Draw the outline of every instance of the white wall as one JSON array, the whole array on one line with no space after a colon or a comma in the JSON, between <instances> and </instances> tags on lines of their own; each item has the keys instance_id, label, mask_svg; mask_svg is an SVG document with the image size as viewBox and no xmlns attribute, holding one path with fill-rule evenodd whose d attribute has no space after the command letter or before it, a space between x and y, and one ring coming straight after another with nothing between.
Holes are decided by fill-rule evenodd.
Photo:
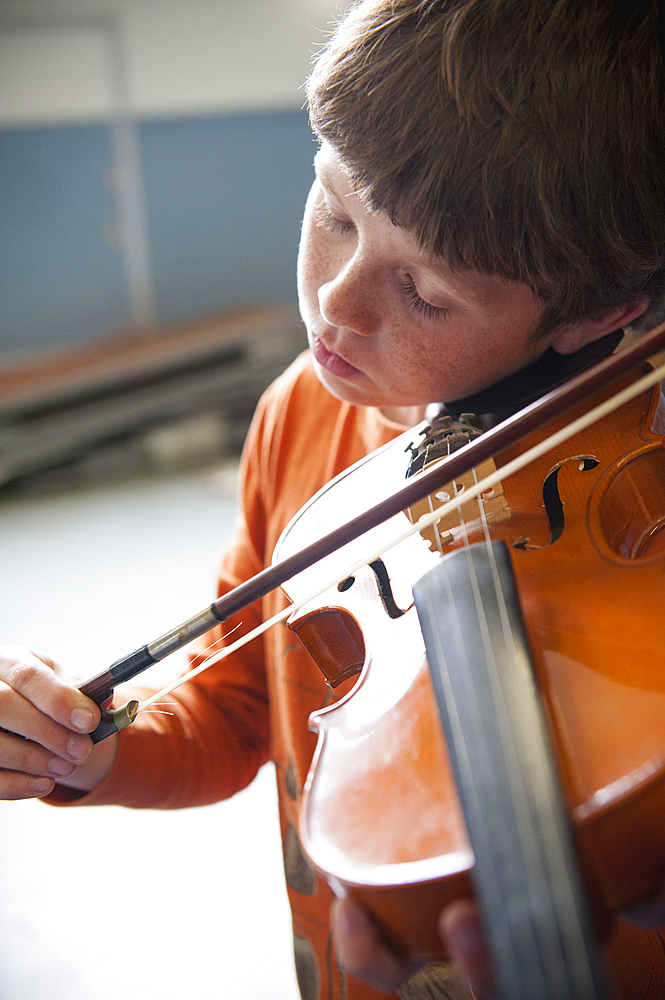
<instances>
[{"instance_id":1,"label":"white wall","mask_svg":"<svg viewBox=\"0 0 665 1000\"><path fill-rule=\"evenodd\" d=\"M118 26L126 61L127 102L131 111L139 117L183 116L299 107L303 102L302 87L311 55L345 1L338 0L0 0L0 126L95 121L107 118L115 99L111 55L108 45L108 23Z\"/></svg>"}]
</instances>

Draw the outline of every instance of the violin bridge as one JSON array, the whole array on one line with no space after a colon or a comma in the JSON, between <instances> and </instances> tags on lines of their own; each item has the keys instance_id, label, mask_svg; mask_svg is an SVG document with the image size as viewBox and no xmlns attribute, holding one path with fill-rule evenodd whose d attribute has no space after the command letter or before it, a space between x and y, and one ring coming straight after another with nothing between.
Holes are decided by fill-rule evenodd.
<instances>
[{"instance_id":1,"label":"violin bridge","mask_svg":"<svg viewBox=\"0 0 665 1000\"><path fill-rule=\"evenodd\" d=\"M432 549L442 551L442 547L452 542L463 531L468 531L481 525L484 517L488 522L495 522L509 518L512 514L505 497L502 483L498 482L491 489L443 516L434 523L421 529L420 534L430 545ZM424 515L432 513L463 490L471 487L496 471L495 461L490 458L445 486L435 494L431 494L407 508L405 512L413 525Z\"/></svg>"}]
</instances>

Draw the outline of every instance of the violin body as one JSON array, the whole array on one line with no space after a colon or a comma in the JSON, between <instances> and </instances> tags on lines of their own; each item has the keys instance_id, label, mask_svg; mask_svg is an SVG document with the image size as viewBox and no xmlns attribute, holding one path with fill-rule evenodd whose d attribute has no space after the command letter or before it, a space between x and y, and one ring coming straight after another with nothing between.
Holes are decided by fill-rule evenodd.
<instances>
[{"instance_id":1,"label":"violin body","mask_svg":"<svg viewBox=\"0 0 665 1000\"><path fill-rule=\"evenodd\" d=\"M582 868L598 919L655 892L665 879L665 515L665 407L657 386L506 480L485 499L489 536L508 545L534 670L542 698ZM344 582L294 614L289 623L333 686L343 692L337 701L310 717L319 738L301 803L301 838L306 855L338 893L350 892L372 911L396 946L436 958L442 952L434 922L447 901L473 894L471 875L474 861L442 733L411 587L448 552L486 537L479 504L463 504L464 528L455 512L431 530L413 534L346 580L344 566L357 561L358 542L344 547L283 585L294 602L334 575ZM407 432L334 479L288 524L274 552L277 562L402 486L409 461L406 452L422 428ZM381 548L409 519L417 522L421 509L398 515L367 534L368 550ZM565 422L562 417L532 434L531 446ZM518 453L516 445L495 459L499 469Z\"/></svg>"}]
</instances>

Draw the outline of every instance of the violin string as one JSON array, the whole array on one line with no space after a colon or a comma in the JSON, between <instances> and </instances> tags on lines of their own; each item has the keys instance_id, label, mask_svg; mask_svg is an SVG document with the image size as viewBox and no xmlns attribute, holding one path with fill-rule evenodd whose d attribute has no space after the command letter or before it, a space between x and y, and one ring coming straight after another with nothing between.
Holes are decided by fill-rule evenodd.
<instances>
[{"instance_id":1,"label":"violin string","mask_svg":"<svg viewBox=\"0 0 665 1000\"><path fill-rule=\"evenodd\" d=\"M432 527L434 533L437 549L442 556L443 554L443 548L439 529L438 525L438 521L435 521ZM427 500L430 513L434 512L435 507L433 502L432 495L428 493ZM448 454L450 454L450 446L448 443Z\"/></svg>"},{"instance_id":2,"label":"violin string","mask_svg":"<svg viewBox=\"0 0 665 1000\"><path fill-rule=\"evenodd\" d=\"M472 689L473 677L468 646L465 640L465 631L459 616L459 607L452 589L450 578L446 574L445 584L448 595L448 604L452 618L452 628L467 700L474 701ZM451 719L451 723L459 735L456 741L456 753L465 755L465 760L458 763L462 770L469 771L471 765L466 750L468 734L463 733L459 718ZM462 545L468 556L470 552L470 543L468 527L463 504L458 507L457 513L461 531ZM481 492L476 497L479 509L485 544L489 545L490 539L484 499ZM479 809L476 802L475 814L484 827L483 836L487 838L487 810ZM479 588L473 561L467 557L469 573L474 583L474 594ZM459 484L453 478L452 485L453 497L460 497L465 490L464 484ZM448 710L451 716L456 716L456 706L454 698L447 698ZM474 486L478 486L477 470L474 466L470 471L474 482ZM468 794L475 795L475 783L467 781ZM500 580L495 582L495 587L500 585ZM467 504L469 499L465 497Z\"/></svg>"},{"instance_id":3,"label":"violin string","mask_svg":"<svg viewBox=\"0 0 665 1000\"><path fill-rule=\"evenodd\" d=\"M436 547L440 554L443 555L443 548L437 520L432 524L433 533ZM430 513L434 513L435 508L434 504L434 500L431 493L426 493L425 500ZM428 464L428 458L430 450L429 444L424 451L422 470L424 471ZM411 508L408 508L406 512L411 524L415 524ZM447 453L446 457L449 457L451 453L449 439L446 443ZM445 494L441 493L437 493L434 499L439 499Z\"/></svg>"},{"instance_id":4,"label":"violin string","mask_svg":"<svg viewBox=\"0 0 665 1000\"><path fill-rule=\"evenodd\" d=\"M499 674L499 663L495 647L496 638L489 622L481 588L471 554L470 546L466 545L467 561L476 617L478 622L489 685L494 718L498 720L497 726L501 748L501 757L506 763L511 805L519 829L524 830L533 824L521 786L521 776L515 765L518 756L514 741L521 741L523 734L516 734L509 722L509 715ZM482 514L484 539L495 597L499 613L500 627L500 637L507 649L516 654L515 644L502 583L491 542L487 518ZM520 851L520 863L523 871L532 873L541 867L541 858L524 852L525 845L523 837L511 846L514 852ZM474 687L474 672L467 654L461 668L465 674L465 688L469 694ZM522 937L528 933L532 950L534 946L534 928L528 921L520 926ZM476 814L476 821L485 824L481 840L487 841L488 826L484 819L488 814L484 810ZM465 733L463 738L472 739L474 734Z\"/></svg>"},{"instance_id":5,"label":"violin string","mask_svg":"<svg viewBox=\"0 0 665 1000\"><path fill-rule=\"evenodd\" d=\"M383 544L369 555L365 555L318 589L275 615L230 645L224 647L203 663L187 672L152 696L139 704L137 714L243 646L298 611L306 604L320 596L412 535L435 523L443 517L520 470L543 455L647 390L665 378L665 364L663 364L572 422L546 438L477 483L450 499L440 507L424 515L393 538L389 544Z\"/></svg>"},{"instance_id":6,"label":"violin string","mask_svg":"<svg viewBox=\"0 0 665 1000\"><path fill-rule=\"evenodd\" d=\"M521 773L518 761L525 758L524 747L529 746L531 761L537 751L541 771L547 768L547 750L536 733L529 717L519 716L519 729L510 723L505 689L500 676L499 661L495 652L494 639L486 611L465 525L464 530L464 547L467 552L467 563L487 667L494 717L499 721L498 728L502 757L505 762L512 808L518 826L526 835L513 842L513 851L520 851L522 870L539 879L541 884L553 884L556 874L566 870L566 851L561 832L556 824L549 824L547 838L542 827L542 820L532 812L524 783L531 777ZM480 492L477 497L491 578L499 614L501 639L513 662L520 662L519 654L489 528L484 496ZM529 921L520 923L520 934L529 936L530 946L535 954L543 954L557 947L542 934L542 923ZM467 697L473 697L474 675L464 640L464 632L458 623L458 642L464 650L460 668L465 677ZM487 839L486 810L475 810L476 822L484 825L483 839ZM567 920L578 921L579 912L575 906L567 906ZM565 881L556 892L560 901L567 901ZM580 940L585 936L579 921L575 930ZM547 841L547 851L542 852L537 845ZM550 963L561 960L561 954L550 958ZM461 733L463 740L473 738L472 734ZM477 485L476 468L471 472ZM457 617L457 605L453 602L454 613ZM459 520L464 521L461 507Z\"/></svg>"},{"instance_id":7,"label":"violin string","mask_svg":"<svg viewBox=\"0 0 665 1000\"><path fill-rule=\"evenodd\" d=\"M450 577L446 574L444 578L447 595L447 602L452 624L452 638L455 644L464 693L468 704L476 703L474 676L471 664L471 654L466 637L466 631L460 618L458 602L454 593ZM461 530L462 546L466 554L466 560L484 648L487 656L494 656L490 630L482 600L474 562L472 558L467 518L462 504L457 511ZM451 696L446 699L451 728L456 734L454 742L456 756L461 773L471 774L472 767L468 748L474 737L461 723L455 698ZM481 842L487 842L493 818L485 808L480 808L477 792L477 783L467 777L466 783L467 795L475 802L472 811L476 819L476 832L480 834ZM492 556L491 541L483 491L476 494L484 540L485 544ZM493 585L502 597L501 581L498 572L492 572ZM460 496L467 491L464 485L452 482L454 496ZM476 467L470 470L476 488L479 484ZM492 700L496 705L496 693L492 691ZM467 505L470 501L468 494L465 498ZM439 657L443 655L440 648Z\"/></svg>"},{"instance_id":8,"label":"violin string","mask_svg":"<svg viewBox=\"0 0 665 1000\"><path fill-rule=\"evenodd\" d=\"M451 496L455 496L457 492L457 485L456 480L452 479L451 484L452 494L442 490L436 494L436 499L446 502L450 500ZM438 552L443 556L443 546L439 526L440 517L432 525ZM433 513L435 509L431 494L428 494L427 497L430 513ZM458 510L458 515L463 531L465 522L461 506ZM450 457L452 453L450 440L447 440L446 446L447 450L446 457Z\"/></svg>"}]
</instances>

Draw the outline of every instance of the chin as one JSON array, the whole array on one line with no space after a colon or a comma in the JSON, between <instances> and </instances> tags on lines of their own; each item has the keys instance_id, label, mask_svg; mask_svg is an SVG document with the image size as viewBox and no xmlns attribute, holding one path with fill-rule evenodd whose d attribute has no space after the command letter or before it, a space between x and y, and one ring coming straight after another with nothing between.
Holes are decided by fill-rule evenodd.
<instances>
[{"instance_id":1,"label":"chin","mask_svg":"<svg viewBox=\"0 0 665 1000\"><path fill-rule=\"evenodd\" d=\"M314 360L314 369L319 380L328 391L339 400L358 406L375 406L379 407L386 405L382 399L381 394L375 387L356 384L349 380L343 379L333 375Z\"/></svg>"}]
</instances>

